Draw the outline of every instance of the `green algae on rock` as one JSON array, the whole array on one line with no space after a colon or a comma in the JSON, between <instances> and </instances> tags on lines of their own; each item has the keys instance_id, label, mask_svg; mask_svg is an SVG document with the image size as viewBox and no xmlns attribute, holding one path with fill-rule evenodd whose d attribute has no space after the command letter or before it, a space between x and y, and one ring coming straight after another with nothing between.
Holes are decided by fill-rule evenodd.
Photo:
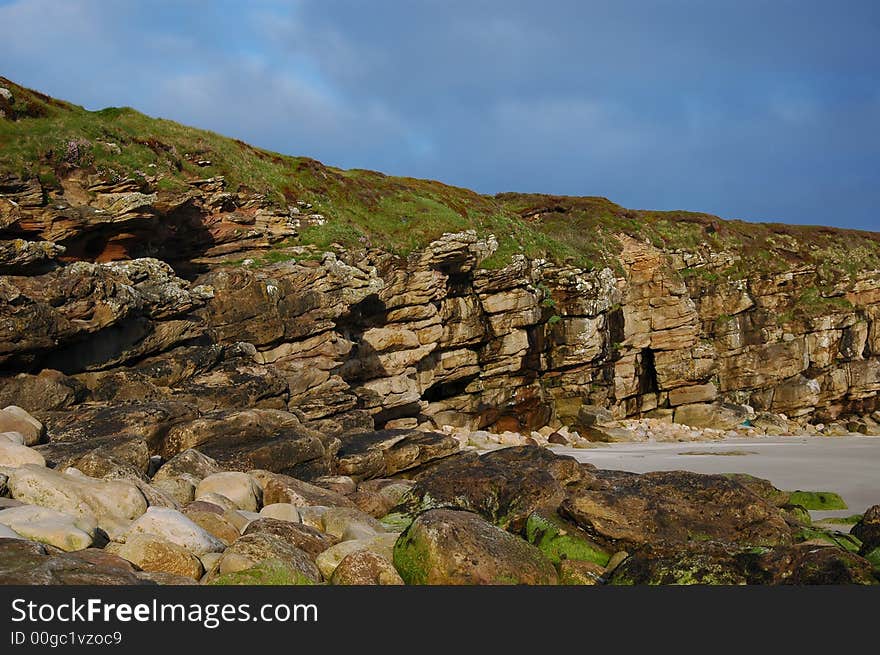
<instances>
[{"instance_id":1,"label":"green algae on rock","mask_svg":"<svg viewBox=\"0 0 880 655\"><path fill-rule=\"evenodd\" d=\"M603 567L607 565L611 555L592 540L581 530L576 525L568 523L553 512L547 511L536 511L529 516L526 523L525 535L527 540L539 548L551 562L558 565L561 561L570 560L592 562Z\"/></svg>"},{"instance_id":2,"label":"green algae on rock","mask_svg":"<svg viewBox=\"0 0 880 655\"><path fill-rule=\"evenodd\" d=\"M848 507L844 500L836 493L828 491L802 491L798 490L790 493L789 503L801 506L808 510L846 510Z\"/></svg>"},{"instance_id":3,"label":"green algae on rock","mask_svg":"<svg viewBox=\"0 0 880 655\"><path fill-rule=\"evenodd\" d=\"M422 513L398 539L394 548L394 564L406 584L489 585L530 584L557 584L558 576L554 567L541 551L524 540L494 526L472 512L438 509Z\"/></svg>"}]
</instances>

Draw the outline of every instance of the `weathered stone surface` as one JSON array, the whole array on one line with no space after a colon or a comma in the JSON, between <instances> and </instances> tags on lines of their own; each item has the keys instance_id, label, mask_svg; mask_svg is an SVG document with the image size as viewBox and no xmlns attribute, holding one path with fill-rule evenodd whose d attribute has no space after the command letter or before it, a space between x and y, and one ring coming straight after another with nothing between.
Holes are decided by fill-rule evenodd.
<instances>
[{"instance_id":1,"label":"weathered stone surface","mask_svg":"<svg viewBox=\"0 0 880 655\"><path fill-rule=\"evenodd\" d=\"M58 371L51 369L44 369L35 375L23 373L13 377L3 379L0 383L0 406L16 405L29 412L35 412L64 409L82 401L85 397L85 390L77 380Z\"/></svg>"},{"instance_id":2,"label":"weathered stone surface","mask_svg":"<svg viewBox=\"0 0 880 655\"><path fill-rule=\"evenodd\" d=\"M206 511L201 511L188 507L183 510L183 514L189 519L226 545L230 544L236 540L240 535L240 530L222 515L214 512Z\"/></svg>"},{"instance_id":3,"label":"weathered stone surface","mask_svg":"<svg viewBox=\"0 0 880 655\"><path fill-rule=\"evenodd\" d=\"M40 453L33 449L26 446L13 443L9 441L0 440L0 466L14 468L29 464L44 467L46 464L45 459Z\"/></svg>"},{"instance_id":4,"label":"weathered stone surface","mask_svg":"<svg viewBox=\"0 0 880 655\"><path fill-rule=\"evenodd\" d=\"M720 405L696 403L698 404L683 405L675 409L674 421L698 428L730 429L740 425L749 418L749 414L739 407L725 404Z\"/></svg>"},{"instance_id":5,"label":"weathered stone surface","mask_svg":"<svg viewBox=\"0 0 880 655\"><path fill-rule=\"evenodd\" d=\"M233 501L238 508L248 511L257 511L260 507L262 496L262 490L253 479L245 473L237 472L220 472L207 476L201 481L196 489L195 496L198 500L206 493L217 493Z\"/></svg>"},{"instance_id":6,"label":"weathered stone surface","mask_svg":"<svg viewBox=\"0 0 880 655\"><path fill-rule=\"evenodd\" d=\"M325 580L330 580L336 568L344 558L353 553L361 551L369 551L391 561L393 557L393 550L398 537L398 533L384 533L371 538L344 541L336 544L325 550L316 556L315 561Z\"/></svg>"},{"instance_id":7,"label":"weathered stone surface","mask_svg":"<svg viewBox=\"0 0 880 655\"><path fill-rule=\"evenodd\" d=\"M498 526L515 530L522 528L528 515L541 506L557 506L565 496L564 485L580 479L581 469L573 458L557 456L542 447L524 446L503 449L486 454L474 462L460 460L439 466L421 477L405 496L396 511L413 515L430 509L443 508L469 510L477 513Z\"/></svg>"},{"instance_id":8,"label":"weathered stone surface","mask_svg":"<svg viewBox=\"0 0 880 655\"><path fill-rule=\"evenodd\" d=\"M178 511L172 509L151 507L128 528L117 540L125 544L129 538L144 534L153 535L180 546L197 556L207 552L219 552L224 550L225 544Z\"/></svg>"},{"instance_id":9,"label":"weathered stone surface","mask_svg":"<svg viewBox=\"0 0 880 655\"><path fill-rule=\"evenodd\" d=\"M862 550L860 551L864 556L880 547L880 505L874 505L867 510L860 521L852 527L851 534L859 539L862 543Z\"/></svg>"},{"instance_id":10,"label":"weathered stone surface","mask_svg":"<svg viewBox=\"0 0 880 655\"><path fill-rule=\"evenodd\" d=\"M355 508L339 507L329 507L321 514L321 522L323 531L338 538L343 541L362 539L368 539L386 531L384 526L377 520L371 516Z\"/></svg>"},{"instance_id":11,"label":"weathered stone surface","mask_svg":"<svg viewBox=\"0 0 880 655\"><path fill-rule=\"evenodd\" d=\"M279 537L271 534L263 533L252 533L241 537L228 548L224 552L217 566L219 574L235 573L252 567L267 560L276 560L282 562L291 572L312 582L321 582L321 575L317 567L308 554Z\"/></svg>"},{"instance_id":12,"label":"weathered stone surface","mask_svg":"<svg viewBox=\"0 0 880 655\"><path fill-rule=\"evenodd\" d=\"M264 504L287 503L297 506L319 505L341 507L354 507L353 503L344 496L337 493L285 475L277 474L266 471L257 470L247 472L252 476L262 485L263 497Z\"/></svg>"},{"instance_id":13,"label":"weathered stone surface","mask_svg":"<svg viewBox=\"0 0 880 655\"><path fill-rule=\"evenodd\" d=\"M192 476L196 481L200 481L204 478L223 470L215 460L193 449L188 449L177 454L163 464L153 477L153 482L185 475Z\"/></svg>"},{"instance_id":14,"label":"weathered stone surface","mask_svg":"<svg viewBox=\"0 0 880 655\"><path fill-rule=\"evenodd\" d=\"M23 502L53 509L79 517L96 519L100 527L109 534L115 534L130 521L142 515L147 509L147 503L141 491L135 486L127 482L111 480L100 480L84 476L73 469L64 473L33 465L26 465L12 470L7 483L12 497Z\"/></svg>"},{"instance_id":15,"label":"weathered stone surface","mask_svg":"<svg viewBox=\"0 0 880 655\"><path fill-rule=\"evenodd\" d=\"M624 561L611 575L611 584L739 585L743 584L798 585L814 585L877 584L868 562L858 556L835 547L819 547L807 544L779 547L768 550L738 548L714 543L705 543L673 548L662 546L643 549Z\"/></svg>"},{"instance_id":16,"label":"weathered stone surface","mask_svg":"<svg viewBox=\"0 0 880 655\"><path fill-rule=\"evenodd\" d=\"M0 524L7 526L20 536L38 542L51 545L66 551L82 550L92 545L98 526L94 519L75 516L43 507L31 505L24 505L0 510Z\"/></svg>"},{"instance_id":17,"label":"weathered stone surface","mask_svg":"<svg viewBox=\"0 0 880 655\"><path fill-rule=\"evenodd\" d=\"M313 559L326 550L339 542L339 538L331 534L325 533L315 528L299 523L269 518L261 518L248 524L243 534L270 534L280 538L295 547L305 552Z\"/></svg>"},{"instance_id":18,"label":"weathered stone surface","mask_svg":"<svg viewBox=\"0 0 880 655\"><path fill-rule=\"evenodd\" d=\"M110 543L106 548L107 552L117 555L134 564L144 571L166 573L197 580L201 577L204 571L201 563L197 557L183 547L150 534L134 534L129 536L124 544Z\"/></svg>"},{"instance_id":19,"label":"weathered stone surface","mask_svg":"<svg viewBox=\"0 0 880 655\"><path fill-rule=\"evenodd\" d=\"M135 575L129 564L120 558L115 558L119 563L114 565L107 557L96 561L79 557L74 553L65 554L59 551L50 552L44 545L18 539L0 539L0 584L11 585L131 585L148 584Z\"/></svg>"},{"instance_id":20,"label":"weathered stone surface","mask_svg":"<svg viewBox=\"0 0 880 655\"><path fill-rule=\"evenodd\" d=\"M682 471L646 473L642 475L620 472L597 471L595 480L570 490L568 498L561 504L561 511L589 534L600 541L627 546L660 542L685 543L689 541L711 539L728 543L768 546L791 543L792 535L783 515L779 510L737 482L724 476L696 474Z\"/></svg>"},{"instance_id":21,"label":"weathered stone surface","mask_svg":"<svg viewBox=\"0 0 880 655\"><path fill-rule=\"evenodd\" d=\"M308 474L310 478L329 472L330 466L328 447L322 440L323 435L305 426L295 414L277 410L248 409L242 410L211 412L194 421L173 426L159 446L160 455L170 457L186 449L194 448L215 459L223 466L237 470L260 469L293 474Z\"/></svg>"},{"instance_id":22,"label":"weathered stone surface","mask_svg":"<svg viewBox=\"0 0 880 655\"><path fill-rule=\"evenodd\" d=\"M459 443L452 436L433 432L422 432L414 430L386 430L377 432L343 436L341 448L337 456L336 470L340 473L361 478L389 476L453 454L460 449Z\"/></svg>"},{"instance_id":23,"label":"weathered stone surface","mask_svg":"<svg viewBox=\"0 0 880 655\"><path fill-rule=\"evenodd\" d=\"M552 565L538 549L519 538L492 525L473 513L441 509L422 513L400 537L394 547L394 563L402 578L409 584L556 584L558 575Z\"/></svg>"},{"instance_id":24,"label":"weathered stone surface","mask_svg":"<svg viewBox=\"0 0 880 655\"><path fill-rule=\"evenodd\" d=\"M268 518L290 522L298 523L301 521L299 512L296 506L289 503L275 503L263 506L260 510L260 515Z\"/></svg>"},{"instance_id":25,"label":"weathered stone surface","mask_svg":"<svg viewBox=\"0 0 880 655\"><path fill-rule=\"evenodd\" d=\"M0 432L17 432L24 436L24 445L31 446L37 444L45 433L45 428L43 424L32 416L25 410L15 405L11 405L4 408L0 413Z\"/></svg>"},{"instance_id":26,"label":"weathered stone surface","mask_svg":"<svg viewBox=\"0 0 880 655\"><path fill-rule=\"evenodd\" d=\"M335 585L403 585L404 582L390 561L381 556L369 551L357 551L346 556L339 564L334 571L329 582Z\"/></svg>"}]
</instances>

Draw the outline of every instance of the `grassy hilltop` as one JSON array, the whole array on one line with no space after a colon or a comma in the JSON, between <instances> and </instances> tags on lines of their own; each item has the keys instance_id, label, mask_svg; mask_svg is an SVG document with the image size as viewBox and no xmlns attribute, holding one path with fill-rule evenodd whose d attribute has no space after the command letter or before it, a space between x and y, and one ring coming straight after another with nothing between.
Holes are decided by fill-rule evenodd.
<instances>
[{"instance_id":1,"label":"grassy hilltop","mask_svg":"<svg viewBox=\"0 0 880 655\"><path fill-rule=\"evenodd\" d=\"M704 248L739 252L741 261L721 273L729 278L782 270L801 264L817 264L829 280L867 268L880 269L880 234L830 228L726 221L711 215L693 212L628 210L602 197L578 197L509 193L488 196L435 181L391 176L368 170L340 170L312 159L278 154L214 133L147 116L131 108L108 108L94 112L22 87L0 76L0 85L12 92L12 102L0 97L0 175L38 176L47 190L58 188L65 177L83 171L111 180L130 178L141 179L144 186L161 194L184 193L190 180L223 175L232 190L263 194L278 206L304 200L330 220L324 225L307 228L299 237L301 243L381 246L402 255L422 246L445 232L475 229L482 234L495 233L501 247L483 266L502 267L516 252L591 267L612 263L620 247L615 235L622 233L646 239L667 250Z\"/></svg>"}]
</instances>

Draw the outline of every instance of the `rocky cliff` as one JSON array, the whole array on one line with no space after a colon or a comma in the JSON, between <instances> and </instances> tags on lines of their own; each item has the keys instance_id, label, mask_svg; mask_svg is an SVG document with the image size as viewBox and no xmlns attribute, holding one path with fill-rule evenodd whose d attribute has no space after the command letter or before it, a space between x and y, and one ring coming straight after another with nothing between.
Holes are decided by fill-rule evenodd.
<instances>
[{"instance_id":1,"label":"rocky cliff","mask_svg":"<svg viewBox=\"0 0 880 655\"><path fill-rule=\"evenodd\" d=\"M0 194L0 404L21 406L49 419L59 410L138 412L157 452L168 455L186 446L200 422L241 422L263 448L273 445L282 410L320 433L311 445L286 455L284 470L310 463L327 473L332 440L355 429L446 425L528 433L549 424L573 425L590 432L582 407L606 407L615 418L646 416L700 426L733 427L746 422L787 431L786 417L804 424L848 420L850 429L876 430L870 415L880 409L880 233L729 222L703 214L634 212L600 199L507 195L489 198L431 183L368 175L340 190L347 174L312 163L293 165L282 196L202 171L235 172L236 161L206 137L195 154L149 136L107 132L122 119L111 113L103 141L78 135L92 114L5 82ZM58 116L66 131L52 150L32 134ZM142 169L120 175L124 155L139 148L150 154ZM388 218L387 197L396 197L401 218L385 236L375 216ZM474 218L473 229L443 231L452 210ZM378 202L365 205L372 184Z\"/></svg>"}]
</instances>

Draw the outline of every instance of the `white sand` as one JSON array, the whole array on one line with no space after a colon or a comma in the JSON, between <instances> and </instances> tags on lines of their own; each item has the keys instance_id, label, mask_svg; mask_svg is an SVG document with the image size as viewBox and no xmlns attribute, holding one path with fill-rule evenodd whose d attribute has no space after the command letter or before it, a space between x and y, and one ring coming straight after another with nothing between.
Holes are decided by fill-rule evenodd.
<instances>
[{"instance_id":1,"label":"white sand","mask_svg":"<svg viewBox=\"0 0 880 655\"><path fill-rule=\"evenodd\" d=\"M838 492L849 506L849 510L811 512L814 518L849 515L862 512L871 505L880 504L880 437L853 436L842 437L765 437L746 439L731 439L713 442L667 443L630 443L612 444L593 449L553 448L554 452L573 456L580 461L592 463L600 468L631 471L638 473L661 470L686 470L701 473L746 473L770 480L776 487L786 490L816 490ZM716 453L742 453L722 456Z\"/></svg>"}]
</instances>

